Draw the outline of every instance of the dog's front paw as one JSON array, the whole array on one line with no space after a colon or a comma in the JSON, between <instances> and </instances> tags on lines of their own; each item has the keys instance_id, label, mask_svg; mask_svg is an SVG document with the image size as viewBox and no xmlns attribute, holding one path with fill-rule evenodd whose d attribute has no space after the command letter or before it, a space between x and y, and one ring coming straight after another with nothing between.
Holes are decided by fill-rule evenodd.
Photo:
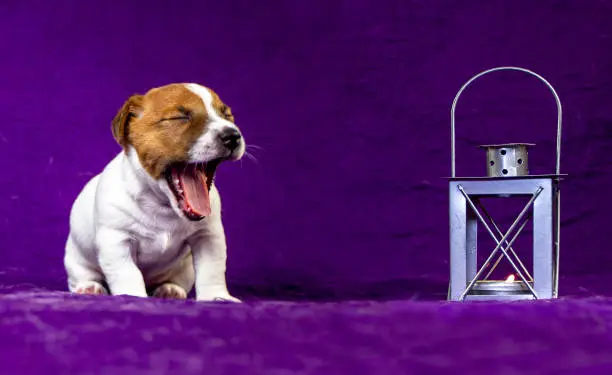
<instances>
[{"instance_id":1,"label":"dog's front paw","mask_svg":"<svg viewBox=\"0 0 612 375\"><path fill-rule=\"evenodd\" d=\"M153 293L153 297L157 298L168 299L187 299L187 293L184 289L177 285L172 283L165 283L156 288Z\"/></svg>"},{"instance_id":2,"label":"dog's front paw","mask_svg":"<svg viewBox=\"0 0 612 375\"><path fill-rule=\"evenodd\" d=\"M85 295L107 295L109 294L105 287L101 284L97 282L93 281L86 282L82 282L77 284L75 288L75 293Z\"/></svg>"},{"instance_id":3,"label":"dog's front paw","mask_svg":"<svg viewBox=\"0 0 612 375\"><path fill-rule=\"evenodd\" d=\"M212 302L233 303L241 303L243 302L239 299L228 294L222 294L224 295L202 296L198 296L196 299L201 302Z\"/></svg>"},{"instance_id":4,"label":"dog's front paw","mask_svg":"<svg viewBox=\"0 0 612 375\"><path fill-rule=\"evenodd\" d=\"M239 299L228 294L229 295L214 297L213 300L214 302L218 302L235 303L241 303L243 302Z\"/></svg>"}]
</instances>

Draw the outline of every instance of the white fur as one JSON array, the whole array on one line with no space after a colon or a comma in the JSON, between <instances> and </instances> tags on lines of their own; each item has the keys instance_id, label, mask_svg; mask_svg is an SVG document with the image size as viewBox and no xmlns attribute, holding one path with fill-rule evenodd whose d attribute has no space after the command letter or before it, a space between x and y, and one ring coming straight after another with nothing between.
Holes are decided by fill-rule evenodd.
<instances>
[{"instance_id":1,"label":"white fur","mask_svg":"<svg viewBox=\"0 0 612 375\"><path fill-rule=\"evenodd\" d=\"M188 292L195 286L197 300L225 299L238 302L228 292L225 279L226 261L226 242L221 217L221 205L219 193L213 184L210 191L212 214L200 221L190 221L185 218L164 178L156 180L146 173L139 160L136 150L129 148L127 152L121 152L105 168L101 173L90 180L75 200L70 215L70 233L67 240L64 262L68 277L69 288L73 293L87 286L106 283L112 295L126 295L147 297L152 287L168 283L164 288L171 289L178 286ZM212 109L212 97L208 90L198 85L189 84L188 88L202 98L208 111L210 123L189 152L192 162L203 162L227 155L227 150L220 146L216 136L226 125L237 129L234 124L218 117ZM238 150L229 158L239 159L244 152L244 140Z\"/></svg>"},{"instance_id":2,"label":"white fur","mask_svg":"<svg viewBox=\"0 0 612 375\"><path fill-rule=\"evenodd\" d=\"M216 158L220 152L225 152L219 149L220 145L214 141L222 130L229 127L238 130L235 124L220 117L215 111L212 105L213 101L212 95L208 89L200 85L194 84L188 84L186 87L195 94L201 97L204 103L207 112L209 116L209 121L208 130L201 135L192 148L190 154L190 160L194 163L203 159L208 160ZM235 151L231 158L235 160L241 158L245 151L245 143L241 142L239 148Z\"/></svg>"}]
</instances>

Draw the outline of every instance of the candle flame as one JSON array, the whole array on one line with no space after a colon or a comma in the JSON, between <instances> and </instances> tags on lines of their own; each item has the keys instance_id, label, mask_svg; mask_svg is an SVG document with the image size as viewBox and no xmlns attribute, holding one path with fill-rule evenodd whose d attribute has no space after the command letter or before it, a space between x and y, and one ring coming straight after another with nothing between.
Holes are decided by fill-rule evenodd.
<instances>
[{"instance_id":1,"label":"candle flame","mask_svg":"<svg viewBox=\"0 0 612 375\"><path fill-rule=\"evenodd\" d=\"M505 280L505 282L509 282L508 283L516 281L515 280L515 276L512 274L510 274Z\"/></svg>"}]
</instances>

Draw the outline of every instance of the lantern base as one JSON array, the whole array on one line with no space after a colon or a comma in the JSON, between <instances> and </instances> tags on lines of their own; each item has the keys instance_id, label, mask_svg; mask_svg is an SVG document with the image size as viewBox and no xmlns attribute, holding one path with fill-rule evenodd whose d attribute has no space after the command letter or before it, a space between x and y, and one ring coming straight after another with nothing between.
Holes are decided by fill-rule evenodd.
<instances>
[{"instance_id":1,"label":"lantern base","mask_svg":"<svg viewBox=\"0 0 612 375\"><path fill-rule=\"evenodd\" d=\"M529 300L533 300L535 299L533 295L529 293L525 294L518 294L496 295L466 295L463 301L512 301Z\"/></svg>"},{"instance_id":2,"label":"lantern base","mask_svg":"<svg viewBox=\"0 0 612 375\"><path fill-rule=\"evenodd\" d=\"M530 293L529 290L522 281L498 281L484 280L482 281L477 281L472 290L472 294L487 295L498 295L515 294ZM533 286L533 283L530 284Z\"/></svg>"},{"instance_id":3,"label":"lantern base","mask_svg":"<svg viewBox=\"0 0 612 375\"><path fill-rule=\"evenodd\" d=\"M484 280L476 282L476 283L470 293L466 295L465 300L483 301L488 300L498 300L502 301L515 300L525 300L534 299L534 297L522 281L496 281Z\"/></svg>"}]
</instances>

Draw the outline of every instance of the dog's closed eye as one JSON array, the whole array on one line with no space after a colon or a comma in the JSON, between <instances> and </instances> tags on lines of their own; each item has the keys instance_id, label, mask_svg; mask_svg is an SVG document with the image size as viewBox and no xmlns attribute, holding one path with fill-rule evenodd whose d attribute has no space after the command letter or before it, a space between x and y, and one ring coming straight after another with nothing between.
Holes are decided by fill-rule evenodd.
<instances>
[{"instance_id":1,"label":"dog's closed eye","mask_svg":"<svg viewBox=\"0 0 612 375\"><path fill-rule=\"evenodd\" d=\"M177 116L164 118L161 119L160 122L165 121L172 121L177 120L186 121L191 119L191 117L182 115L181 116Z\"/></svg>"},{"instance_id":2,"label":"dog's closed eye","mask_svg":"<svg viewBox=\"0 0 612 375\"><path fill-rule=\"evenodd\" d=\"M160 122L169 121L188 121L192 119L192 112L186 108L181 106L179 106L176 110L180 113L178 114L167 117L161 119Z\"/></svg>"}]
</instances>

